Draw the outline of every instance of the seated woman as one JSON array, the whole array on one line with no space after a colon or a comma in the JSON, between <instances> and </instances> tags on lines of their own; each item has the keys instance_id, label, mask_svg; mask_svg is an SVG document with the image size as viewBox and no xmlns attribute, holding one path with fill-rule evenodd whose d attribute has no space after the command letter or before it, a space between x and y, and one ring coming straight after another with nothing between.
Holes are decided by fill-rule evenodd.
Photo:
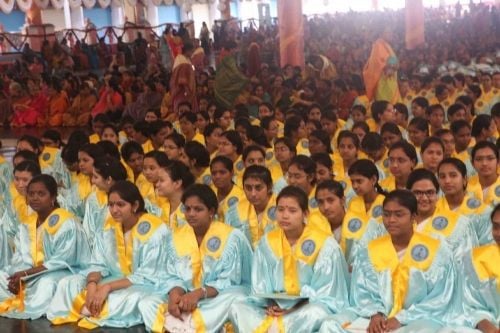
<instances>
[{"instance_id":1,"label":"seated woman","mask_svg":"<svg viewBox=\"0 0 500 333\"><path fill-rule=\"evenodd\" d=\"M243 176L243 187L246 198L241 200L234 206L225 213L225 223L230 225L242 231L254 248L264 234L275 227L276 215L275 197L272 192L272 188L273 184L270 171L266 167L258 165L251 165L245 169Z\"/></svg>"},{"instance_id":2,"label":"seated woman","mask_svg":"<svg viewBox=\"0 0 500 333\"><path fill-rule=\"evenodd\" d=\"M388 234L369 242L367 246L360 249L353 266L350 294L351 307L340 315L333 316L323 323L320 332L349 332L356 330L372 333L388 332L409 333L437 332L443 325L441 321L452 298L456 275L451 252L445 244L438 240L415 231L414 225L417 214L417 200L411 192L404 190L395 190L387 195L383 204L383 221Z\"/></svg>"},{"instance_id":3,"label":"seated woman","mask_svg":"<svg viewBox=\"0 0 500 333\"><path fill-rule=\"evenodd\" d=\"M147 329L156 332L162 332L166 329L171 332L217 332L226 322L230 306L237 297L243 299L249 290L251 265L251 246L241 232L229 226L213 220L217 210L218 202L215 194L208 185L194 184L185 191L182 197L187 224L173 231L167 242L167 261L166 265L167 277L164 297L152 296L146 298L138 304Z\"/></svg>"},{"instance_id":4,"label":"seated woman","mask_svg":"<svg viewBox=\"0 0 500 333\"><path fill-rule=\"evenodd\" d=\"M87 241L80 224L72 214L65 210L60 208L57 202L57 184L51 176L42 174L33 178L30 182L27 189L27 202L36 213L20 224L18 235L15 240L15 252L10 264L0 271L0 316L22 319L37 319L45 314L54 295L58 283L62 278L78 271L81 267L82 262L90 256Z\"/></svg>"},{"instance_id":5,"label":"seated woman","mask_svg":"<svg viewBox=\"0 0 500 333\"><path fill-rule=\"evenodd\" d=\"M142 320L137 304L145 296L161 292L161 285L165 280L166 249L165 244L169 231L165 224L158 218L145 212L144 201L135 185L127 181L118 181L109 189L108 200L110 216L105 222L103 232L95 234L95 245L88 268L79 274L65 278L60 282L46 316L54 325L77 322L80 327L91 329L99 326L128 327L140 324Z\"/></svg>"},{"instance_id":6,"label":"seated woman","mask_svg":"<svg viewBox=\"0 0 500 333\"><path fill-rule=\"evenodd\" d=\"M467 187L467 191L471 193L477 199L487 205L495 205L500 202L500 179L498 170L499 160L499 151L495 144L488 141L481 141L474 146L471 153L471 157L472 163L478 174L470 177Z\"/></svg>"},{"instance_id":7,"label":"seated woman","mask_svg":"<svg viewBox=\"0 0 500 333\"><path fill-rule=\"evenodd\" d=\"M83 219L83 228L87 236L91 249L93 249L97 234L101 233L105 223L109 215L108 202L108 196L110 188L118 181L126 180L127 176L125 168L117 159L110 157L105 157L95 161L93 165L93 172L91 180L96 189L90 193L85 202L85 213Z\"/></svg>"},{"instance_id":8,"label":"seated woman","mask_svg":"<svg viewBox=\"0 0 500 333\"><path fill-rule=\"evenodd\" d=\"M80 91L73 101L71 105L63 115L63 126L85 126L89 123L90 119L90 113L94 106L97 102L97 98L90 86L90 81L83 81L80 86Z\"/></svg>"},{"instance_id":9,"label":"seated woman","mask_svg":"<svg viewBox=\"0 0 500 333\"><path fill-rule=\"evenodd\" d=\"M154 150L144 154L142 173L143 177L139 176L136 181L136 184L145 202L146 210L156 216L162 217L164 207L166 203L166 198L159 195L155 188L155 184L159 181L158 173L160 169L160 165L168 165L168 158L164 152Z\"/></svg>"},{"instance_id":10,"label":"seated woman","mask_svg":"<svg viewBox=\"0 0 500 333\"><path fill-rule=\"evenodd\" d=\"M241 332L304 332L306 327L308 332L317 331L325 318L332 313L337 313L348 305L348 296L347 267L339 246L332 236L305 223L308 217L308 199L303 190L294 186L288 186L281 191L277 199L277 223L279 227L267 233L259 242L254 254L252 272L252 289L253 297L243 302L235 302L231 308L230 317L233 324Z\"/></svg>"},{"instance_id":11,"label":"seated woman","mask_svg":"<svg viewBox=\"0 0 500 333\"><path fill-rule=\"evenodd\" d=\"M494 239L494 243L474 248L463 258L464 265L460 280L461 284L463 311L458 322L469 328L474 328L483 333L496 333L500 331L500 292L498 287L500 279L500 273L498 269L500 260L500 205L496 205L491 215L492 233ZM457 332L465 331L465 328L458 328Z\"/></svg>"}]
</instances>

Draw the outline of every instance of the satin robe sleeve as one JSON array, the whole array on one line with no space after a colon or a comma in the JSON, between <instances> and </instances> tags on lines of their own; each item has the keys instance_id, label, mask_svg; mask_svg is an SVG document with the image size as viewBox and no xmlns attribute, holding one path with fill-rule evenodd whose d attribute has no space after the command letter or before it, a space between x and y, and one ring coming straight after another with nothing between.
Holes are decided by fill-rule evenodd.
<instances>
[{"instance_id":1,"label":"satin robe sleeve","mask_svg":"<svg viewBox=\"0 0 500 333\"><path fill-rule=\"evenodd\" d=\"M390 310L385 307L382 297L381 297L378 283L379 279L378 275L375 271L370 260L367 247L362 247L358 252L358 254L352 266L353 269L351 277L350 298L352 309L358 316L368 318L379 312L388 315ZM386 283L390 283L389 279Z\"/></svg>"},{"instance_id":2,"label":"satin robe sleeve","mask_svg":"<svg viewBox=\"0 0 500 333\"><path fill-rule=\"evenodd\" d=\"M251 266L252 250L249 242L243 234L238 230L233 230L227 241L221 258L217 259L210 257L205 257L206 262L203 266L205 279L204 284L216 289L220 292L232 286L236 286L243 285L250 286Z\"/></svg>"},{"instance_id":3,"label":"satin robe sleeve","mask_svg":"<svg viewBox=\"0 0 500 333\"><path fill-rule=\"evenodd\" d=\"M427 271L421 273L425 280L425 285L419 288L409 288L408 294L418 292L426 293L423 297L419 297L420 301L412 304L405 309L402 309L395 317L401 324L405 325L412 321L434 318L439 321L443 319L447 312L451 302L454 292L456 292L456 276L455 263L451 252L446 243L442 243L432 264ZM415 273L410 270L409 279L411 281Z\"/></svg>"},{"instance_id":4,"label":"satin robe sleeve","mask_svg":"<svg viewBox=\"0 0 500 333\"><path fill-rule=\"evenodd\" d=\"M136 247L134 255L134 265L133 272L126 277L132 284L139 285L150 285L161 286L165 280L165 267L167 263L167 252L166 241L169 231L166 225L161 225L149 239L143 244Z\"/></svg>"},{"instance_id":5,"label":"satin robe sleeve","mask_svg":"<svg viewBox=\"0 0 500 333\"><path fill-rule=\"evenodd\" d=\"M319 302L324 304L334 313L338 313L349 305L348 296L348 272L346 263L342 252L337 242L330 236L324 243L319 253L313 268L313 276L310 285L306 285L301 288L300 295L309 297L310 302Z\"/></svg>"},{"instance_id":6,"label":"satin robe sleeve","mask_svg":"<svg viewBox=\"0 0 500 333\"><path fill-rule=\"evenodd\" d=\"M5 267L3 270L10 274L12 274L18 271L28 269L33 267L33 262L30 250L30 242L28 233L25 226L21 225L18 232L14 238L14 246L16 250L14 252L9 266Z\"/></svg>"},{"instance_id":7,"label":"satin robe sleeve","mask_svg":"<svg viewBox=\"0 0 500 333\"><path fill-rule=\"evenodd\" d=\"M44 251L45 253L43 265L49 270L55 270L67 268L74 272L73 268L80 266L84 264L82 261L90 254L87 241L79 223L73 219L68 219L53 236L46 231L44 234Z\"/></svg>"},{"instance_id":8,"label":"satin robe sleeve","mask_svg":"<svg viewBox=\"0 0 500 333\"><path fill-rule=\"evenodd\" d=\"M461 290L463 294L462 301L464 309L464 314L465 324L471 328L475 328L479 322L485 319L498 325L500 318L500 310L498 307L500 300L500 293L497 288L498 282L493 279L485 281L480 281L475 270L472 261L471 255L470 253L464 257L464 267L462 272L463 278L463 284Z\"/></svg>"},{"instance_id":9,"label":"satin robe sleeve","mask_svg":"<svg viewBox=\"0 0 500 333\"><path fill-rule=\"evenodd\" d=\"M188 256L182 257L178 255L173 241L172 232L167 237L166 244L167 248L166 261L166 278L164 286L166 293L175 287L181 287L185 292L189 291L192 285L191 280L186 278L192 276L192 268L191 270L192 262Z\"/></svg>"},{"instance_id":10,"label":"satin robe sleeve","mask_svg":"<svg viewBox=\"0 0 500 333\"><path fill-rule=\"evenodd\" d=\"M99 272L103 279L111 275L111 270L109 269L107 259L111 258L115 258L114 254L107 253L111 248L110 244L107 244L107 239L105 236L105 232L94 235L93 245L94 244L91 254L88 267L84 270L79 273L85 276L92 272Z\"/></svg>"},{"instance_id":11,"label":"satin robe sleeve","mask_svg":"<svg viewBox=\"0 0 500 333\"><path fill-rule=\"evenodd\" d=\"M248 208L247 205L250 205L246 202L240 202L236 205L231 206L225 213L224 216L224 223L229 225L241 231L245 235L249 242L253 242L252 241L249 224L247 218L247 216L243 216L244 210Z\"/></svg>"},{"instance_id":12,"label":"satin robe sleeve","mask_svg":"<svg viewBox=\"0 0 500 333\"><path fill-rule=\"evenodd\" d=\"M482 245L489 244L493 242L492 230L492 226L490 218L490 215L492 211L492 206L487 206L483 211L475 215L470 216L472 224L476 233L480 246Z\"/></svg>"},{"instance_id":13,"label":"satin robe sleeve","mask_svg":"<svg viewBox=\"0 0 500 333\"><path fill-rule=\"evenodd\" d=\"M474 229L473 222L468 218L462 215L458 219L456 224L455 229L446 239L458 263L462 259L464 255L474 247L479 245L478 238Z\"/></svg>"}]
</instances>

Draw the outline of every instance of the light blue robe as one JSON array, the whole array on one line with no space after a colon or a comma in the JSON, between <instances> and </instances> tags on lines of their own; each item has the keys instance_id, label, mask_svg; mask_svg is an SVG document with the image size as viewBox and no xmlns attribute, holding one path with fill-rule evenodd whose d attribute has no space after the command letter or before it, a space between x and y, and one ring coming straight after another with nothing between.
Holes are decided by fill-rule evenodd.
<instances>
[{"instance_id":1,"label":"light blue robe","mask_svg":"<svg viewBox=\"0 0 500 333\"><path fill-rule=\"evenodd\" d=\"M120 224L112 219L108 218L102 232L96 234L90 267L79 274L66 277L60 282L46 317L54 324L60 324L79 321L78 325L87 328L99 326L122 327L130 327L142 323L142 319L137 306L139 301L149 295L161 294L165 277L165 268L167 255L165 243L170 231L162 221L150 214L144 214L130 231L129 258L124 250L121 254L119 248L127 242L125 238ZM133 284L125 289L112 291L108 296L107 302L99 317L84 317L81 312L85 298L83 293L86 289L86 281L87 275L92 272L101 272L102 278L100 284L125 278ZM130 259L130 266L126 263ZM75 303L81 305L75 307Z\"/></svg>"},{"instance_id":2,"label":"light blue robe","mask_svg":"<svg viewBox=\"0 0 500 333\"><path fill-rule=\"evenodd\" d=\"M306 226L302 235L295 245L290 255L275 252L285 251L290 247L282 229L276 229L268 233L260 240L255 251L252 266L252 292L254 296L245 301L236 303L231 307L230 318L237 332L253 332L257 329L267 329L272 319L265 314L266 307L271 304L267 299L258 297L258 294L271 294L282 293L299 295L308 299L308 303L279 318L280 328L288 332L312 332L318 330L323 320L330 314L340 312L348 303L348 278L347 266L342 251L334 238L312 227ZM288 309L296 305L298 301L281 300L275 299L276 303L283 309ZM292 260L296 268L297 278L293 279L287 271L287 260Z\"/></svg>"},{"instance_id":3,"label":"light blue robe","mask_svg":"<svg viewBox=\"0 0 500 333\"><path fill-rule=\"evenodd\" d=\"M91 250L91 252L93 248L98 234L102 233L103 228L106 221L109 216L109 209L107 203L107 194L103 192L97 192L98 190L91 193L87 198L85 205L85 213L82 225L85 232L87 236Z\"/></svg>"},{"instance_id":4,"label":"light blue robe","mask_svg":"<svg viewBox=\"0 0 500 333\"><path fill-rule=\"evenodd\" d=\"M453 257L446 243L421 234L415 233L404 255L405 261L414 263L409 268L406 292L401 309L393 315L403 326L394 332L432 333L437 332L444 326L443 319L447 312L448 306L456 289L455 284L456 274ZM323 323L320 332L349 332L343 328L360 317L368 319L378 312L388 317L394 305L394 292L392 286L393 280L391 269L382 267L378 270L373 261L376 256L383 263L396 259L400 262L393 246L391 251L385 251L380 248L372 248L370 253L369 248L365 247L360 250L353 266L350 294L351 307L340 314L331 317ZM386 235L369 243L373 244L381 240L390 236ZM423 268L418 267L419 263L427 265Z\"/></svg>"},{"instance_id":5,"label":"light blue robe","mask_svg":"<svg viewBox=\"0 0 500 333\"><path fill-rule=\"evenodd\" d=\"M20 225L15 241L16 251L13 256L11 263L0 271L0 307L8 303L10 299L19 299L8 290L8 277L16 272L43 265L47 270L29 279L24 286L25 293L24 306L24 311L18 311L17 307L13 306L8 307L0 316L22 319L37 319L46 313L59 281L64 277L78 272L90 255L87 241L81 226L71 213L60 208L53 211L43 223L36 230L36 215L29 221ZM40 250L38 254L31 253L36 247L35 242L39 243Z\"/></svg>"},{"instance_id":6,"label":"light blue robe","mask_svg":"<svg viewBox=\"0 0 500 333\"><path fill-rule=\"evenodd\" d=\"M180 287L188 293L203 286L215 288L218 292L217 297L201 300L193 314L201 320L200 324L206 332L218 332L227 320L228 312L232 303L236 299L244 299L250 290L250 280L252 251L249 242L240 231L219 222L212 223L199 248L191 226L186 225L173 231L166 244L168 256L166 267L168 279L166 283L163 297L157 296L151 296L146 298L139 303L139 308L143 317L146 328L155 332L163 329L166 314L161 310L160 306L166 310L168 298L167 293L175 287ZM198 269L193 266L193 262L199 263L201 267L197 265Z\"/></svg>"}]
</instances>

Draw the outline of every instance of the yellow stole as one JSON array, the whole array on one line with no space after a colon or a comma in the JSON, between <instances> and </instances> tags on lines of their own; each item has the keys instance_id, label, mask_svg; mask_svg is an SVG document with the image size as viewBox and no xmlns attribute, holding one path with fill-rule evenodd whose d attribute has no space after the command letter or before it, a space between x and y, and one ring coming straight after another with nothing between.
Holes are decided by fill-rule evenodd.
<instances>
[{"instance_id":1,"label":"yellow stole","mask_svg":"<svg viewBox=\"0 0 500 333\"><path fill-rule=\"evenodd\" d=\"M276 202L276 198L273 194L268 202L267 206L262 213L261 221L259 222L256 211L252 204L245 200L245 209L247 213L247 218L248 222L253 245L255 246L260 239L264 235L266 228L270 225L275 225L276 219L276 207L274 203Z\"/></svg>"},{"instance_id":2,"label":"yellow stole","mask_svg":"<svg viewBox=\"0 0 500 333\"><path fill-rule=\"evenodd\" d=\"M39 158L39 160L40 166L42 170L52 165L59 150L58 148L50 147L44 147L44 148Z\"/></svg>"},{"instance_id":3,"label":"yellow stole","mask_svg":"<svg viewBox=\"0 0 500 333\"><path fill-rule=\"evenodd\" d=\"M479 280L483 281L491 279L496 279L497 291L500 292L500 246L497 244L489 244L483 246L474 248L472 251L472 262L477 275Z\"/></svg>"},{"instance_id":4,"label":"yellow stole","mask_svg":"<svg viewBox=\"0 0 500 333\"><path fill-rule=\"evenodd\" d=\"M398 256L392 242L390 235L386 235L371 241L368 245L368 251L370 260L376 272L390 271L392 279L393 307L388 317L393 317L399 313L403 308L404 302L406 298L409 286L409 274L412 267L425 272L431 266L440 244L440 241L431 237L415 232L410 242L401 262L399 261Z\"/></svg>"},{"instance_id":5,"label":"yellow stole","mask_svg":"<svg viewBox=\"0 0 500 333\"><path fill-rule=\"evenodd\" d=\"M426 224L422 232L427 235L439 234L445 237L449 237L455 229L460 214L450 210L438 210L437 207L434 213L430 220Z\"/></svg>"},{"instance_id":6,"label":"yellow stole","mask_svg":"<svg viewBox=\"0 0 500 333\"><path fill-rule=\"evenodd\" d=\"M191 259L192 277L192 281L194 288L200 288L202 285L202 278L203 274L202 263L205 256L209 256L215 259L219 259L220 258L233 228L220 222L212 222L199 247L193 228L188 224L187 224L173 231L173 243L178 256L189 256Z\"/></svg>"},{"instance_id":7,"label":"yellow stole","mask_svg":"<svg viewBox=\"0 0 500 333\"><path fill-rule=\"evenodd\" d=\"M92 185L90 179L90 177L85 175L81 173L78 173L72 180L73 182L78 184L78 194L81 200L84 201L92 191L93 186Z\"/></svg>"}]
</instances>

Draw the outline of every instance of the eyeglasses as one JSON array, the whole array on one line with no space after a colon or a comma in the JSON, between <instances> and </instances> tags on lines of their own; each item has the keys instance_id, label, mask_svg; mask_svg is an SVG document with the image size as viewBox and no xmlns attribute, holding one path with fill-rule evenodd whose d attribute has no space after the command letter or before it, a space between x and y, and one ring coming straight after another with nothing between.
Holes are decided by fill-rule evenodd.
<instances>
[{"instance_id":1,"label":"eyeglasses","mask_svg":"<svg viewBox=\"0 0 500 333\"><path fill-rule=\"evenodd\" d=\"M435 190L421 191L416 190L411 192L418 198L423 198L421 197L426 196L428 198L434 197L437 193Z\"/></svg>"}]
</instances>

